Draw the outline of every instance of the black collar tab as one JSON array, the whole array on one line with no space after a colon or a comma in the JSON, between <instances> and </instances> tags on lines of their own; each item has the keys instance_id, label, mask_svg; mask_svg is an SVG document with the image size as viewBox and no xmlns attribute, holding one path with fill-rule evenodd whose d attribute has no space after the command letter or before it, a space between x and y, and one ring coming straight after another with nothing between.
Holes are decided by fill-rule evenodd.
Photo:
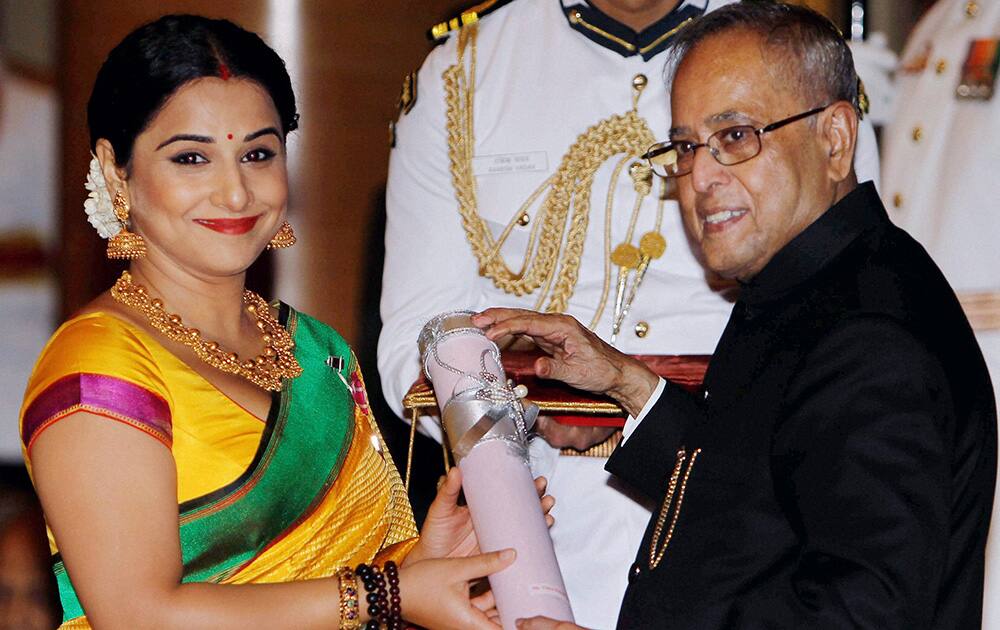
<instances>
[{"instance_id":1,"label":"black collar tab","mask_svg":"<svg viewBox=\"0 0 1000 630\"><path fill-rule=\"evenodd\" d=\"M448 20L435 25L428 31L429 38L436 44L440 43L447 39L450 33L459 30L466 25L477 22L483 17L493 11L513 1L514 0L485 0L463 11L458 15Z\"/></svg>"},{"instance_id":2,"label":"black collar tab","mask_svg":"<svg viewBox=\"0 0 1000 630\"><path fill-rule=\"evenodd\" d=\"M584 2L572 1L567 7L567 0L561 0L563 4L563 12L571 28L593 41L625 57L639 55L647 61L664 50L672 37L683 28L706 11L708 0L703 0L704 7L694 6L690 0L683 0L669 13L651 26L638 33L613 19L598 9Z\"/></svg>"},{"instance_id":3,"label":"black collar tab","mask_svg":"<svg viewBox=\"0 0 1000 630\"><path fill-rule=\"evenodd\" d=\"M777 252L759 273L743 286L740 300L749 304L758 304L779 298L816 275L863 233L873 228L889 223L888 216L872 181L861 183Z\"/></svg>"}]
</instances>

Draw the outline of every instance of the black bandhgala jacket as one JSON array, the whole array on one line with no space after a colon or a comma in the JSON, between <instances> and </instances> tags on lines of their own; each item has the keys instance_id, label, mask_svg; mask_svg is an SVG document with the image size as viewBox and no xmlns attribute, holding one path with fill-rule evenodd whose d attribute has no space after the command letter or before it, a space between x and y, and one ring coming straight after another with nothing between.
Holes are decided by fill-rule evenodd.
<instances>
[{"instance_id":1,"label":"black bandhgala jacket","mask_svg":"<svg viewBox=\"0 0 1000 630\"><path fill-rule=\"evenodd\" d=\"M663 395L608 463L607 469L663 505L654 513L633 567L618 627L667 629L776 628L969 629L981 625L984 555L996 477L996 409L986 365L955 294L922 247L890 222L872 183L861 184L783 248L743 290L709 366L702 393L696 397L668 383Z\"/></svg>"}]
</instances>

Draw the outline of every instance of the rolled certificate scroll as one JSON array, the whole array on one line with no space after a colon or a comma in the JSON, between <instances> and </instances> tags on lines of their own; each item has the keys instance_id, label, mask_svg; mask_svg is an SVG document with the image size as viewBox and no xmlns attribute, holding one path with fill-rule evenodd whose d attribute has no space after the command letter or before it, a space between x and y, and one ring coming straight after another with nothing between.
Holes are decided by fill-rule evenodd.
<instances>
[{"instance_id":1,"label":"rolled certificate scroll","mask_svg":"<svg viewBox=\"0 0 1000 630\"><path fill-rule=\"evenodd\" d=\"M562 621L574 621L573 616L528 463L526 433L537 414L537 407L524 412L519 398L507 383L497 346L472 324L470 310L441 314L428 322L420 334L419 345L425 374L432 383L442 416L442 425L456 461L462 472L464 491L481 549L486 552L512 547L518 552L514 564L489 578L503 627L508 630L514 630L516 619L541 615Z\"/></svg>"}]
</instances>

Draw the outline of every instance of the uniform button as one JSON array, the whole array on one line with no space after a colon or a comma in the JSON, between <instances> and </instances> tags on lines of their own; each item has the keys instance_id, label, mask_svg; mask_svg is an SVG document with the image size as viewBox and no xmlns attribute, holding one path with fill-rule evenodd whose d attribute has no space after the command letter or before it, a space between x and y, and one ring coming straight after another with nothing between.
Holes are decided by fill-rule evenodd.
<instances>
[{"instance_id":1,"label":"uniform button","mask_svg":"<svg viewBox=\"0 0 1000 630\"><path fill-rule=\"evenodd\" d=\"M641 338L645 338L649 331L649 324L644 321L639 321L635 326L634 330L637 337Z\"/></svg>"},{"instance_id":2,"label":"uniform button","mask_svg":"<svg viewBox=\"0 0 1000 630\"><path fill-rule=\"evenodd\" d=\"M648 82L647 76L641 73L634 76L632 81L633 87L638 90L641 90L645 88Z\"/></svg>"},{"instance_id":3,"label":"uniform button","mask_svg":"<svg viewBox=\"0 0 1000 630\"><path fill-rule=\"evenodd\" d=\"M912 131L912 138L914 142L919 142L922 138L923 133L922 131L922 127L918 126L915 126Z\"/></svg>"},{"instance_id":4,"label":"uniform button","mask_svg":"<svg viewBox=\"0 0 1000 630\"><path fill-rule=\"evenodd\" d=\"M639 562L634 562L631 566L629 570L628 577L628 581L630 584L637 579L642 576L642 568Z\"/></svg>"},{"instance_id":5,"label":"uniform button","mask_svg":"<svg viewBox=\"0 0 1000 630\"><path fill-rule=\"evenodd\" d=\"M582 18L582 13L578 10L573 10L569 15L569 19L572 24L578 24Z\"/></svg>"},{"instance_id":6,"label":"uniform button","mask_svg":"<svg viewBox=\"0 0 1000 630\"><path fill-rule=\"evenodd\" d=\"M939 59L935 66L935 70L938 75L942 74L946 71L947 67L947 63L945 59Z\"/></svg>"},{"instance_id":7,"label":"uniform button","mask_svg":"<svg viewBox=\"0 0 1000 630\"><path fill-rule=\"evenodd\" d=\"M531 218L529 214L525 211L517 220L517 224L522 227L527 226L530 222Z\"/></svg>"},{"instance_id":8,"label":"uniform button","mask_svg":"<svg viewBox=\"0 0 1000 630\"><path fill-rule=\"evenodd\" d=\"M979 7L978 3L973 0L969 0L965 6L965 13L968 18L975 18L979 13Z\"/></svg>"},{"instance_id":9,"label":"uniform button","mask_svg":"<svg viewBox=\"0 0 1000 630\"><path fill-rule=\"evenodd\" d=\"M893 197L893 206L896 208L900 208L903 204L903 198L900 193L896 193Z\"/></svg>"}]
</instances>

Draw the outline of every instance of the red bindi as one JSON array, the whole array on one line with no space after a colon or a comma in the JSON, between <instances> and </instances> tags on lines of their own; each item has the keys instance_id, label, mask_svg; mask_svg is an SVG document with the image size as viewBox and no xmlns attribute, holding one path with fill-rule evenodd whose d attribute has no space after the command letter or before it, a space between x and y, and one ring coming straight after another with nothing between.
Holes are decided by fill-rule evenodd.
<instances>
[{"instance_id":1,"label":"red bindi","mask_svg":"<svg viewBox=\"0 0 1000 630\"><path fill-rule=\"evenodd\" d=\"M233 135L234 134L230 133L228 134L227 135L227 139L231 140L233 139Z\"/></svg>"}]
</instances>

